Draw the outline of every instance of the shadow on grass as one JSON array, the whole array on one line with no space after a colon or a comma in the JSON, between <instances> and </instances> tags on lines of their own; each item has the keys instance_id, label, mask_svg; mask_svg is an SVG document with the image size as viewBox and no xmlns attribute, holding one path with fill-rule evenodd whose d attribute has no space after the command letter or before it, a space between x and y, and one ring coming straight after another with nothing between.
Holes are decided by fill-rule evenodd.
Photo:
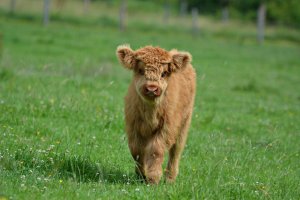
<instances>
[{"instance_id":1,"label":"shadow on grass","mask_svg":"<svg viewBox=\"0 0 300 200\"><path fill-rule=\"evenodd\" d=\"M45 150L35 153L33 151L25 150L17 150L14 156L10 155L4 156L4 158L0 164L0 169L3 169L13 171L18 171L22 173L26 173L29 171L37 171L45 176L49 176L56 177L62 179L71 179L74 181L83 183L88 182L108 183L113 184L139 184L143 181L133 173L128 173L121 169L120 166L115 166L108 163L104 163L97 161L93 161L87 156L78 156L66 154L61 155L51 151L52 150Z\"/></svg>"},{"instance_id":2,"label":"shadow on grass","mask_svg":"<svg viewBox=\"0 0 300 200\"><path fill-rule=\"evenodd\" d=\"M57 164L58 174L63 178L68 179L70 178L78 182L100 182L116 184L118 183L123 184L133 184L141 181L138 178L135 174L131 174L126 173L120 169L120 167L92 161L89 158L73 156L71 157L66 157L58 161Z\"/></svg>"}]
</instances>

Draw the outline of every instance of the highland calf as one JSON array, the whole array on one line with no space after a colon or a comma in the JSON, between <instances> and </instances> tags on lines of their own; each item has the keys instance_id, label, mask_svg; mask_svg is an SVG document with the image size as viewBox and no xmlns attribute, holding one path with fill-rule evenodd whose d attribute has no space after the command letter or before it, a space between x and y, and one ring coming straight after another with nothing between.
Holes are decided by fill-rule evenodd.
<instances>
[{"instance_id":1,"label":"highland calf","mask_svg":"<svg viewBox=\"0 0 300 200\"><path fill-rule=\"evenodd\" d=\"M175 181L178 171L179 162L180 156L185 144L191 120L195 94L196 84L196 75L191 63L191 55L186 52L182 52L175 50L167 51L158 47L147 46L134 51L128 45L122 45L117 48L117 56L122 65L126 68L134 71L133 78L128 90L128 94L125 98L125 113L126 129L130 151L136 163L136 172L144 178L149 183L158 184L163 173L162 166L165 151L169 150L169 158L166 173L166 181L171 182Z\"/></svg>"}]
</instances>

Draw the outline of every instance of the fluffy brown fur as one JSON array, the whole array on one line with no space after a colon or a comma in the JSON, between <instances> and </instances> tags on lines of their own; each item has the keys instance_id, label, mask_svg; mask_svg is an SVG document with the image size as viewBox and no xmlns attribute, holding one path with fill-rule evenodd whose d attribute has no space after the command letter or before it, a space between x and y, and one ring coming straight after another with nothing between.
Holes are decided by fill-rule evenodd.
<instances>
[{"instance_id":1,"label":"fluffy brown fur","mask_svg":"<svg viewBox=\"0 0 300 200\"><path fill-rule=\"evenodd\" d=\"M165 151L169 150L169 159L166 171L166 178L167 182L174 182L177 176L180 156L185 144L191 120L194 101L196 82L196 75L191 63L191 55L186 52L182 52L175 50L167 51L159 47L147 46L134 51L127 45L122 45L117 48L116 54L121 64L126 68L134 71L133 79L129 87L127 96L125 98L125 112L126 130L128 138L128 144L132 155L136 163L136 172L144 177L148 183L158 184L162 175L162 165Z\"/></svg>"}]
</instances>

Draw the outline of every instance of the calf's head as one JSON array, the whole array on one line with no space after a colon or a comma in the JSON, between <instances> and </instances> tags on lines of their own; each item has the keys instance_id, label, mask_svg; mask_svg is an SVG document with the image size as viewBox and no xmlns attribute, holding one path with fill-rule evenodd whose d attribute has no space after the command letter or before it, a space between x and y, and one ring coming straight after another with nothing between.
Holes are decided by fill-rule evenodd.
<instances>
[{"instance_id":1,"label":"calf's head","mask_svg":"<svg viewBox=\"0 0 300 200\"><path fill-rule=\"evenodd\" d=\"M146 46L135 51L131 49L128 45L120 45L117 49L116 53L119 60L122 65L126 68L134 71L134 75L133 77L136 91L139 95L144 101L153 102L159 102L163 97L168 86L168 81L172 74L173 73L178 73L188 65L191 61L191 55L186 52L180 52L176 50L167 51L159 47Z\"/></svg>"}]
</instances>

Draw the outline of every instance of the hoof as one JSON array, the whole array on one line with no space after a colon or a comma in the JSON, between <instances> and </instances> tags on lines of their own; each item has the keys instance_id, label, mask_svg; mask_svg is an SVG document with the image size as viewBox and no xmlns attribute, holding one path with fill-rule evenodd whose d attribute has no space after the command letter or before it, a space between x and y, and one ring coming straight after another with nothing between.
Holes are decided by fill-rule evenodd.
<instances>
[{"instance_id":1,"label":"hoof","mask_svg":"<svg viewBox=\"0 0 300 200\"><path fill-rule=\"evenodd\" d=\"M166 183L170 184L175 182L176 178L172 177L166 177L166 180L165 178Z\"/></svg>"},{"instance_id":2,"label":"hoof","mask_svg":"<svg viewBox=\"0 0 300 200\"><path fill-rule=\"evenodd\" d=\"M160 180L161 179L153 178L146 178L146 180L147 184L154 185L158 185Z\"/></svg>"},{"instance_id":3,"label":"hoof","mask_svg":"<svg viewBox=\"0 0 300 200\"><path fill-rule=\"evenodd\" d=\"M171 173L169 170L165 170L166 178L165 179L166 183L174 183L176 179L178 173L176 172Z\"/></svg>"},{"instance_id":4,"label":"hoof","mask_svg":"<svg viewBox=\"0 0 300 200\"><path fill-rule=\"evenodd\" d=\"M146 174L146 181L148 184L155 185L159 184L162 174L161 172L154 172Z\"/></svg>"}]
</instances>

